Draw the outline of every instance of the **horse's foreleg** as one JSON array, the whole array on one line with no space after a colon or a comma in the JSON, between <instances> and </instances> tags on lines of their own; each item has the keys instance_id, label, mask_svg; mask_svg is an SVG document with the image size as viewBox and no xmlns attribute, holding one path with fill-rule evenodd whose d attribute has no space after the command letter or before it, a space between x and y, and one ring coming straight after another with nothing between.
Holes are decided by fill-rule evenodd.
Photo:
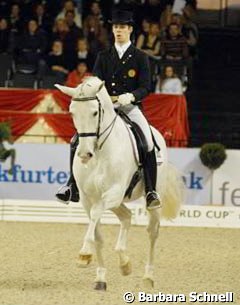
<instances>
[{"instance_id":1,"label":"horse's foreleg","mask_svg":"<svg viewBox=\"0 0 240 305\"><path fill-rule=\"evenodd\" d=\"M106 286L107 287L105 278L106 270L104 266L104 263L102 253L102 249L103 241L101 235L99 231L99 222L102 215L105 209L104 210L104 206L100 201L99 203L92 205L91 209L90 210L90 220L86 235L85 234L84 243L86 245L90 245L95 246L97 260L98 262L98 266L95 280L94 289L99 290L106 290Z\"/></svg>"},{"instance_id":2,"label":"horse's foreleg","mask_svg":"<svg viewBox=\"0 0 240 305\"><path fill-rule=\"evenodd\" d=\"M99 203L92 205L91 209L90 210L90 219L87 231L84 239L85 241L93 244L94 246L96 239L96 237L95 232L97 224L100 219L102 215L105 210L104 206L100 201Z\"/></svg>"},{"instance_id":3,"label":"horse's foreleg","mask_svg":"<svg viewBox=\"0 0 240 305\"><path fill-rule=\"evenodd\" d=\"M103 244L103 239L100 232L100 223L98 222L96 226L95 233L95 237L96 237L95 241L95 245L96 255L98 266L96 273L95 284L94 288L97 290L106 290L106 269L104 263L102 252Z\"/></svg>"},{"instance_id":4,"label":"horse's foreleg","mask_svg":"<svg viewBox=\"0 0 240 305\"><path fill-rule=\"evenodd\" d=\"M79 252L79 254L78 263L79 267L86 267L90 264L92 260L93 250L93 245L85 238L83 242L83 244ZM90 212L91 206L84 196L83 192L80 196L81 196L81 201L84 208L87 214L89 219L90 219Z\"/></svg>"},{"instance_id":5,"label":"horse's foreleg","mask_svg":"<svg viewBox=\"0 0 240 305\"><path fill-rule=\"evenodd\" d=\"M117 208L112 209L112 211L116 214L120 221L120 223L121 221L119 234L115 250L118 253L120 262L120 268L122 275L126 275L130 274L132 270L130 261L128 256L126 255L127 241L128 234L129 228L131 224L131 211L123 204L122 204Z\"/></svg>"},{"instance_id":6,"label":"horse's foreleg","mask_svg":"<svg viewBox=\"0 0 240 305\"><path fill-rule=\"evenodd\" d=\"M158 209L154 209L149 211L149 221L147 229L149 236L150 241L150 245L147 262L145 267L144 282L147 287L152 288L154 284L153 274L154 268L154 253L156 241L159 233L159 229L160 223L159 224L160 218L160 214Z\"/></svg>"}]
</instances>

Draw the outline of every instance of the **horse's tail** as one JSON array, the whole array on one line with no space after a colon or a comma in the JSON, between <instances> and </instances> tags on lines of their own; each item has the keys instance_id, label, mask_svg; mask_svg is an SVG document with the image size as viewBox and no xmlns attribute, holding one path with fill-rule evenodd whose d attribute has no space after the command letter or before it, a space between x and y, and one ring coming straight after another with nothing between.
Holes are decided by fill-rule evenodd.
<instances>
[{"instance_id":1,"label":"horse's tail","mask_svg":"<svg viewBox=\"0 0 240 305\"><path fill-rule=\"evenodd\" d=\"M162 208L161 214L163 218L170 219L176 218L180 209L180 207L184 200L184 194L185 186L183 182L182 178L179 172L173 165L168 162L165 166L165 176L164 187L162 190L161 194L163 207Z\"/></svg>"},{"instance_id":2,"label":"horse's tail","mask_svg":"<svg viewBox=\"0 0 240 305\"><path fill-rule=\"evenodd\" d=\"M178 214L180 207L184 200L184 194L185 186L179 171L171 164L168 162L167 149L165 141L162 135L154 128L152 128L155 138L157 142L161 149L160 152L160 164L158 167L157 191L161 195L162 203L163 206L161 210L161 217L168 219L174 219Z\"/></svg>"}]
</instances>

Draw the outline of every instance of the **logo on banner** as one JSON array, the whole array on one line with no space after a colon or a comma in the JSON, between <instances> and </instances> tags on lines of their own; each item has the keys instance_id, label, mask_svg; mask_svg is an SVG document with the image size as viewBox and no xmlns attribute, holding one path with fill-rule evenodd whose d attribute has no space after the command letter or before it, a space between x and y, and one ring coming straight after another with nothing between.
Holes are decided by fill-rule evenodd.
<instances>
[{"instance_id":1,"label":"logo on banner","mask_svg":"<svg viewBox=\"0 0 240 305\"><path fill-rule=\"evenodd\" d=\"M230 183L229 181L225 181L221 184L223 185L219 188L217 189L220 191L221 197L221 204L224 205L225 205L227 201L230 202L231 202L231 204L237 207L240 207L240 186L239 188L235 188L231 187Z\"/></svg>"},{"instance_id":2,"label":"logo on banner","mask_svg":"<svg viewBox=\"0 0 240 305\"><path fill-rule=\"evenodd\" d=\"M202 176L198 176L195 172L190 172L189 175L185 176L183 176L183 180L187 188L190 189L202 190L203 188L203 178Z\"/></svg>"},{"instance_id":3,"label":"logo on banner","mask_svg":"<svg viewBox=\"0 0 240 305\"><path fill-rule=\"evenodd\" d=\"M18 164L17 164L13 167L11 175L10 173L9 175L9 171L5 169L4 170L1 164L0 167L0 182L13 183L23 183L44 184L65 184L67 181L69 175L70 174L64 171L57 171L53 170L52 166L49 166L47 169L43 170L31 170L22 168L22 166Z\"/></svg>"}]
</instances>

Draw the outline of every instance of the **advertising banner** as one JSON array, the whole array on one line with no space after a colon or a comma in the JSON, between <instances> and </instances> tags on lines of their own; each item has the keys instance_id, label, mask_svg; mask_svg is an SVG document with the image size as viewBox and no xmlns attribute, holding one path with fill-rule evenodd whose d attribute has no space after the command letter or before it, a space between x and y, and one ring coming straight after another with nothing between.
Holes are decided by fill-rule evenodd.
<instances>
[{"instance_id":1,"label":"advertising banner","mask_svg":"<svg viewBox=\"0 0 240 305\"><path fill-rule=\"evenodd\" d=\"M205 205L210 203L210 192L211 176L211 172L209 169L202 165L199 155L200 150L192 148L184 149L178 149L168 148L169 157L169 161L179 169L181 173L185 183L187 189L186 196L185 204L194 205Z\"/></svg>"},{"instance_id":2,"label":"advertising banner","mask_svg":"<svg viewBox=\"0 0 240 305\"><path fill-rule=\"evenodd\" d=\"M54 200L54 195L57 189L62 185L66 183L69 173L69 145L53 144L15 144L14 147L16 154L15 168L11 176L8 171L10 167L10 160L8 159L4 162L0 161L0 199L27 199L50 200Z\"/></svg>"},{"instance_id":3,"label":"advertising banner","mask_svg":"<svg viewBox=\"0 0 240 305\"><path fill-rule=\"evenodd\" d=\"M62 185L66 183L69 173L69 145L61 144L17 144L13 146L16 151L16 164L12 176L8 172L11 162L7 159L5 162L1 161L0 166L0 199L16 199L55 200L54 195L57 189ZM199 157L199 149L172 148L168 150L170 162L174 164L180 171L187 187L186 198L186 204L195 205L202 205L209 204L210 192L210 178L211 174L209 170L201 164Z\"/></svg>"},{"instance_id":4,"label":"advertising banner","mask_svg":"<svg viewBox=\"0 0 240 305\"><path fill-rule=\"evenodd\" d=\"M213 181L213 203L215 203L227 206L236 207L240 207L240 171L239 167L240 163L240 150L227 150L227 158L221 167L214 172Z\"/></svg>"}]
</instances>

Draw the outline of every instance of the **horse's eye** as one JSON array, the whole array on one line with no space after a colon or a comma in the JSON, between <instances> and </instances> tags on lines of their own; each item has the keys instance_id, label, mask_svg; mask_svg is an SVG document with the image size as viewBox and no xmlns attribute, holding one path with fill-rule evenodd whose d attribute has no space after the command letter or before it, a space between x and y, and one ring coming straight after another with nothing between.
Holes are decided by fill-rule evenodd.
<instances>
[{"instance_id":1,"label":"horse's eye","mask_svg":"<svg viewBox=\"0 0 240 305\"><path fill-rule=\"evenodd\" d=\"M94 118L98 113L98 111L95 111L93 114Z\"/></svg>"}]
</instances>

